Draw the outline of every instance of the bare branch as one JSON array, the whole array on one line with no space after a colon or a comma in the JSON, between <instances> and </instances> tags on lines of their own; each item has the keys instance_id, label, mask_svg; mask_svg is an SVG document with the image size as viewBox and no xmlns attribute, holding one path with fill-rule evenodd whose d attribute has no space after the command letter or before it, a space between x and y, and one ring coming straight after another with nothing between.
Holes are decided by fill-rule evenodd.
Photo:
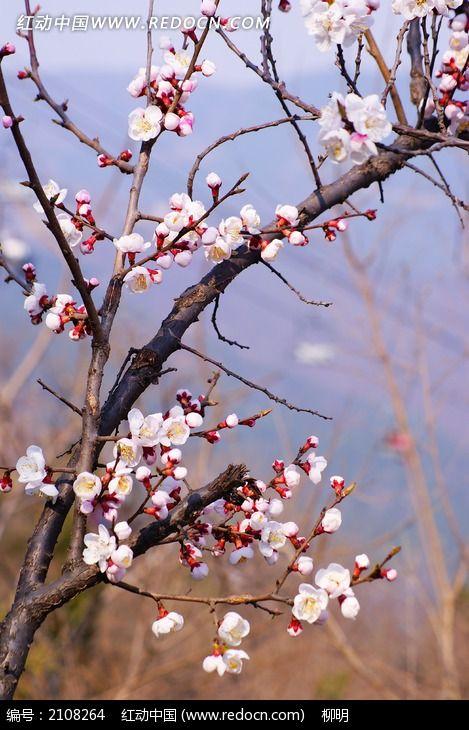
<instances>
[{"instance_id":1,"label":"bare branch","mask_svg":"<svg viewBox=\"0 0 469 730\"><path fill-rule=\"evenodd\" d=\"M220 340L232 346L236 346L241 349L250 349L250 347L239 343L235 340L231 340L227 338L220 332L216 319L217 312L219 307L220 295L216 297L211 320L216 333L219 339Z\"/></svg>"},{"instance_id":2,"label":"bare branch","mask_svg":"<svg viewBox=\"0 0 469 730\"><path fill-rule=\"evenodd\" d=\"M284 406L289 409L297 412L308 413L319 417L325 420L331 420L331 418L320 413L318 411L307 408L299 407L290 403L284 399L277 396L264 387L256 384L231 370L221 363L180 342L179 348L190 352L203 360L212 364L224 371L228 376L233 377L249 387L263 393L271 400Z\"/></svg>"},{"instance_id":3,"label":"bare branch","mask_svg":"<svg viewBox=\"0 0 469 730\"><path fill-rule=\"evenodd\" d=\"M83 414L81 410L76 406L58 393L40 379L37 379L37 383L44 389L64 404L70 409L81 417Z\"/></svg>"}]
</instances>

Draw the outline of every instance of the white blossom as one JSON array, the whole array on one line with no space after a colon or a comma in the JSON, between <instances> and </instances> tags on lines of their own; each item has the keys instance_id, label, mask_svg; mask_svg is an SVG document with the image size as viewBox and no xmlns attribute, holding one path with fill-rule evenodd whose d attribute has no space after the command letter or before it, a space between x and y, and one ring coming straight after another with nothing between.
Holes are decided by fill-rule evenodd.
<instances>
[{"instance_id":1,"label":"white blossom","mask_svg":"<svg viewBox=\"0 0 469 730\"><path fill-rule=\"evenodd\" d=\"M259 550L264 557L269 558L285 545L287 538L283 529L283 525L281 523L274 521L270 521L262 528L261 539L259 543Z\"/></svg>"},{"instance_id":2,"label":"white blossom","mask_svg":"<svg viewBox=\"0 0 469 730\"><path fill-rule=\"evenodd\" d=\"M261 223L259 214L257 212L251 204L247 204L241 208L240 215L243 226L248 232L254 235L260 233L260 225Z\"/></svg>"},{"instance_id":3,"label":"white blossom","mask_svg":"<svg viewBox=\"0 0 469 730\"><path fill-rule=\"evenodd\" d=\"M352 122L356 132L365 135L374 142L380 142L390 134L392 130L392 126L386 117L386 112L380 100L379 96L375 94L369 95L363 98L353 93L349 93L346 98L345 105L346 114L349 121Z\"/></svg>"},{"instance_id":4,"label":"white blossom","mask_svg":"<svg viewBox=\"0 0 469 730\"><path fill-rule=\"evenodd\" d=\"M122 253L140 253L152 246L151 242L145 242L143 237L137 233L133 233L113 240L115 247Z\"/></svg>"},{"instance_id":5,"label":"white blossom","mask_svg":"<svg viewBox=\"0 0 469 730\"><path fill-rule=\"evenodd\" d=\"M350 571L339 564L335 563L330 563L327 568L318 570L315 576L315 582L319 587L323 589L328 593L330 598L337 598L345 592L350 586Z\"/></svg>"},{"instance_id":6,"label":"white blossom","mask_svg":"<svg viewBox=\"0 0 469 730\"><path fill-rule=\"evenodd\" d=\"M360 605L351 588L344 592L345 597L341 601L340 606L342 615L346 618L354 620L357 616L360 609Z\"/></svg>"},{"instance_id":7,"label":"white blossom","mask_svg":"<svg viewBox=\"0 0 469 730\"><path fill-rule=\"evenodd\" d=\"M42 188L45 194L49 201L54 200L54 204L57 205L61 203L65 200L68 190L64 188L62 190L60 187L54 180L50 179ZM44 213L43 207L39 201L33 204L34 209L40 214Z\"/></svg>"},{"instance_id":8,"label":"white blossom","mask_svg":"<svg viewBox=\"0 0 469 730\"><path fill-rule=\"evenodd\" d=\"M128 122L129 120L128 133L130 138L137 141L147 141L156 137L162 128L162 121L163 115L160 109L156 106L150 106L146 108L138 108L132 111L129 115Z\"/></svg>"},{"instance_id":9,"label":"white blossom","mask_svg":"<svg viewBox=\"0 0 469 730\"><path fill-rule=\"evenodd\" d=\"M186 421L183 410L178 406L176 406L170 410L168 418L163 421L159 437L161 444L165 446L178 445L176 446L182 445L186 442L190 435L190 428Z\"/></svg>"},{"instance_id":10,"label":"white blossom","mask_svg":"<svg viewBox=\"0 0 469 730\"><path fill-rule=\"evenodd\" d=\"M326 609L328 602L328 595L326 591L322 589L316 589L311 584L303 583L299 585L299 593L295 596L292 611L294 617L301 621L305 621L311 624L317 621L321 614Z\"/></svg>"},{"instance_id":11,"label":"white blossom","mask_svg":"<svg viewBox=\"0 0 469 730\"><path fill-rule=\"evenodd\" d=\"M297 487L300 483L301 475L298 469L292 464L291 464L285 468L283 473L284 479L285 477L285 482L289 488L293 488Z\"/></svg>"},{"instance_id":12,"label":"white blossom","mask_svg":"<svg viewBox=\"0 0 469 730\"><path fill-rule=\"evenodd\" d=\"M98 564L100 570L103 574L107 569L108 561L116 547L116 540L115 536L111 536L109 532L105 526L101 524L98 527L98 533L87 533L84 538L85 548L83 551L83 560L87 565Z\"/></svg>"},{"instance_id":13,"label":"white blossom","mask_svg":"<svg viewBox=\"0 0 469 730\"><path fill-rule=\"evenodd\" d=\"M122 474L114 477L109 483L108 489L110 494L115 494L119 497L126 497L131 493L133 485L133 481L131 476L127 474Z\"/></svg>"},{"instance_id":14,"label":"white blossom","mask_svg":"<svg viewBox=\"0 0 469 730\"><path fill-rule=\"evenodd\" d=\"M233 611L229 611L225 615L218 629L218 636L227 644L234 647L239 646L244 638L250 633L250 626L249 622L237 613Z\"/></svg>"},{"instance_id":15,"label":"white blossom","mask_svg":"<svg viewBox=\"0 0 469 730\"><path fill-rule=\"evenodd\" d=\"M74 224L69 216L65 214L60 214L56 216L65 239L70 247L74 247L78 245L81 241L83 236L82 232L78 230Z\"/></svg>"},{"instance_id":16,"label":"white blossom","mask_svg":"<svg viewBox=\"0 0 469 730\"><path fill-rule=\"evenodd\" d=\"M296 567L298 572L302 575L307 575L311 573L313 569L313 560L310 556L301 555L296 562Z\"/></svg>"},{"instance_id":17,"label":"white blossom","mask_svg":"<svg viewBox=\"0 0 469 730\"><path fill-rule=\"evenodd\" d=\"M21 483L40 483L46 478L47 474L45 467L45 459L41 448L35 445L32 445L27 448L25 456L20 457L16 464L16 469L18 473L18 481Z\"/></svg>"},{"instance_id":18,"label":"white blossom","mask_svg":"<svg viewBox=\"0 0 469 730\"><path fill-rule=\"evenodd\" d=\"M226 672L233 674L237 674L241 673L243 667L242 660L249 660L249 655L245 651L241 650L233 649L228 649L223 655L223 661L226 667Z\"/></svg>"},{"instance_id":19,"label":"white blossom","mask_svg":"<svg viewBox=\"0 0 469 730\"><path fill-rule=\"evenodd\" d=\"M220 235L233 247L243 242L243 239L240 233L243 227L243 223L240 217L235 216L231 216L226 219L222 220L218 228Z\"/></svg>"},{"instance_id":20,"label":"white blossom","mask_svg":"<svg viewBox=\"0 0 469 730\"><path fill-rule=\"evenodd\" d=\"M403 15L406 20L411 20L415 18L421 18L427 16L435 10L439 13L447 15L449 10L457 8L462 4L463 0L393 0L392 7L394 13Z\"/></svg>"},{"instance_id":21,"label":"white blossom","mask_svg":"<svg viewBox=\"0 0 469 730\"><path fill-rule=\"evenodd\" d=\"M114 528L114 532L117 537L120 541L128 539L132 533L132 529L126 521L122 521L115 524Z\"/></svg>"},{"instance_id":22,"label":"white blossom","mask_svg":"<svg viewBox=\"0 0 469 730\"><path fill-rule=\"evenodd\" d=\"M132 439L122 438L117 441L113 450L113 455L117 460L118 456L120 460L125 467L132 468L137 467L141 460L143 451L141 445Z\"/></svg>"},{"instance_id":23,"label":"white blossom","mask_svg":"<svg viewBox=\"0 0 469 730\"><path fill-rule=\"evenodd\" d=\"M149 272L148 269L142 266L135 266L126 274L123 280L125 285L132 293L141 294L148 290L153 285L153 281Z\"/></svg>"},{"instance_id":24,"label":"white blossom","mask_svg":"<svg viewBox=\"0 0 469 730\"><path fill-rule=\"evenodd\" d=\"M316 456L314 452L308 455L307 460L309 467L308 478L315 484L321 483L320 482L322 478L322 473L327 466L327 462L325 458L321 456Z\"/></svg>"},{"instance_id":25,"label":"white blossom","mask_svg":"<svg viewBox=\"0 0 469 730\"><path fill-rule=\"evenodd\" d=\"M222 655L215 655L211 654L204 658L202 665L204 670L209 673L216 671L220 677L223 676L227 668Z\"/></svg>"},{"instance_id":26,"label":"white blossom","mask_svg":"<svg viewBox=\"0 0 469 730\"><path fill-rule=\"evenodd\" d=\"M234 550L230 553L229 560L230 565L237 565L246 561L254 557L254 553L253 549L249 546L245 546Z\"/></svg>"},{"instance_id":27,"label":"white blossom","mask_svg":"<svg viewBox=\"0 0 469 730\"><path fill-rule=\"evenodd\" d=\"M343 162L348 158L350 151L350 134L343 128L324 133L319 135L319 140L326 150L328 156L332 162L339 163Z\"/></svg>"},{"instance_id":28,"label":"white blossom","mask_svg":"<svg viewBox=\"0 0 469 730\"><path fill-rule=\"evenodd\" d=\"M131 565L133 560L133 551L129 546L125 545L120 545L117 549L112 552L110 557L111 557L112 562L120 568L128 569Z\"/></svg>"},{"instance_id":29,"label":"white blossom","mask_svg":"<svg viewBox=\"0 0 469 730\"><path fill-rule=\"evenodd\" d=\"M32 286L31 294L24 299L24 308L30 316L40 315L44 308L41 306L41 302L47 295L46 285L35 281Z\"/></svg>"},{"instance_id":30,"label":"white blossom","mask_svg":"<svg viewBox=\"0 0 469 730\"><path fill-rule=\"evenodd\" d=\"M91 500L102 492L102 486L101 479L97 476L85 471L77 475L77 477L73 484L73 489L76 496L83 500Z\"/></svg>"},{"instance_id":31,"label":"white blossom","mask_svg":"<svg viewBox=\"0 0 469 730\"><path fill-rule=\"evenodd\" d=\"M284 246L283 240L277 239L273 239L263 248L261 252L261 256L263 260L268 262L276 260L277 256L280 251Z\"/></svg>"},{"instance_id":32,"label":"white blossom","mask_svg":"<svg viewBox=\"0 0 469 730\"><path fill-rule=\"evenodd\" d=\"M161 413L148 414L145 418L139 409L135 408L130 410L127 417L132 438L143 446L150 447L159 444L159 432L163 424L163 417Z\"/></svg>"},{"instance_id":33,"label":"white blossom","mask_svg":"<svg viewBox=\"0 0 469 730\"><path fill-rule=\"evenodd\" d=\"M56 500L59 493L55 485L50 483L38 482L33 482L25 485L25 493L27 496L42 495L51 499L54 504Z\"/></svg>"},{"instance_id":34,"label":"white blossom","mask_svg":"<svg viewBox=\"0 0 469 730\"><path fill-rule=\"evenodd\" d=\"M164 55L164 62L172 68L177 79L182 79L184 78L189 67L192 55L185 51L181 51L174 53L168 50Z\"/></svg>"},{"instance_id":35,"label":"white blossom","mask_svg":"<svg viewBox=\"0 0 469 730\"><path fill-rule=\"evenodd\" d=\"M170 612L153 622L152 627L153 632L157 638L163 635L180 631L184 625L184 620L183 616L176 612Z\"/></svg>"},{"instance_id":36,"label":"white blossom","mask_svg":"<svg viewBox=\"0 0 469 730\"><path fill-rule=\"evenodd\" d=\"M342 522L342 518L340 510L337 508L331 508L326 511L321 523L324 532L328 533L332 533L336 532L339 528Z\"/></svg>"}]
</instances>

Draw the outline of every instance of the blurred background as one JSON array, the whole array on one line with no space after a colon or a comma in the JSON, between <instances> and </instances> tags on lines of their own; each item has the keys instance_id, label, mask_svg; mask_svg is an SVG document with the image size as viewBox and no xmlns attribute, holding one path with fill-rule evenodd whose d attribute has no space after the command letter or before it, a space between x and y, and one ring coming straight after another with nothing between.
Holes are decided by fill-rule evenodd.
<instances>
[{"instance_id":1,"label":"blurred background","mask_svg":"<svg viewBox=\"0 0 469 730\"><path fill-rule=\"evenodd\" d=\"M334 560L352 568L354 555L365 551L375 563L397 543L404 548L392 565L400 571L397 582L361 586L359 597L362 609L355 623L334 612L325 627L308 627L298 639L286 635L287 615L273 619L249 607L241 611L253 624L245 648L251 657L241 676L213 677L202 672L201 661L211 648L212 626L206 606L184 607L184 631L159 641L152 636L153 603L111 587L94 588L51 615L37 635L17 698L147 699L256 698L410 698L461 697L468 695L468 598L465 567L467 555L467 309L468 237L449 199L423 177L406 168L384 184L384 205L377 185L352 197L355 207L378 209L377 221L353 220L347 232L328 244L321 231L311 232L309 247L284 250L275 265L306 298L333 301L327 310L306 305L264 267L256 265L236 279L221 299L217 322L224 335L251 347L244 351L217 341L208 310L187 336L186 342L291 401L332 416L329 422L277 407L253 429L236 429L215 446L190 443L184 453L193 486L206 483L228 463L244 461L256 477L269 480L273 458L291 459L306 436L315 433L330 464L320 487L306 482L283 514L307 530L329 497L328 480L333 473L358 482L358 489L343 506L343 526L332 538L318 540L312 553L317 568ZM80 421L36 384L39 377L75 403L82 403L90 343L75 343L30 324L17 286L1 284L0 291L2 345L0 351L0 463L13 464L31 442L40 444L51 461L79 437ZM146 58L145 31L50 32L35 34L43 81L55 100L67 100L71 119L113 153L137 145L127 138L127 114L138 105L125 88ZM216 138L243 127L284 116L273 93L213 33L202 54L217 63L217 74L201 82L189 105L197 118L193 136L183 139L164 134L154 151L140 210L156 215L166 212L169 195L185 190L187 174L197 154ZM79 188L90 189L97 224L120 236L130 180L112 168L98 169L94 153L51 122L52 110L38 101L31 82L16 80L16 71L28 63L26 42L16 39L17 53L5 63L14 109L25 117L22 128L44 183L51 177L69 190L68 206ZM313 190L313 182L293 131L286 125L232 141L203 161L193 195L209 204L204 178L212 169L222 176L226 189L244 172L250 172L245 196L228 201L220 215L237 214L242 204L252 202L267 224L277 203L297 203ZM69 292L70 285L51 236L34 210L32 193L18 184L25 176L8 133L0 134L0 240L12 266L33 261L50 292ZM150 590L218 595L270 588L280 569L266 567L259 557L235 569L209 559L210 576L202 585L193 583L178 562L176 547L168 544L137 560L128 579ZM290 14L273 13L274 48L280 74L291 91L317 106L325 105L329 91L345 89L331 53L320 54L305 30L296 0ZM188 269L172 267L161 285L140 298L126 292L113 332L111 360L102 393L106 392L130 346L140 347L155 333L177 295L209 269L201 254ZM7 611L27 540L42 507L39 500L27 499L18 487L0 500L0 610ZM203 394L211 369L185 352L168 361L176 371L148 390L138 405L147 413L171 407L179 386ZM210 423L234 411L244 417L273 404L223 375L215 392L220 405L209 413ZM68 2L47 0L41 12L51 14L129 14L129 4L121 0ZM400 21L385 7L376 13L374 33L391 65ZM106 280L112 270L113 246L99 242L94 255L80 259L86 275ZM467 195L461 152L439 154L438 161L458 198ZM382 92L383 81L366 53L359 85L363 93ZM2 9L2 42L13 38L23 3L15 0ZM199 1L155 1L155 14L196 14ZM232 39L259 63L259 33L240 30ZM415 113L408 100L408 62L404 53L397 84L412 120ZM344 171L326 162L320 172L326 183ZM302 124L316 154L317 124ZM58 571L67 543L68 522L53 570ZM222 0L224 16L237 12L240 3ZM133 2L131 14L146 16L146 2ZM152 224L141 222L137 230L149 238ZM427 160L417 159L420 168L434 174ZM258 2L245 5L255 15ZM445 50L445 24L440 47ZM353 64L353 48L345 56Z\"/></svg>"}]
</instances>

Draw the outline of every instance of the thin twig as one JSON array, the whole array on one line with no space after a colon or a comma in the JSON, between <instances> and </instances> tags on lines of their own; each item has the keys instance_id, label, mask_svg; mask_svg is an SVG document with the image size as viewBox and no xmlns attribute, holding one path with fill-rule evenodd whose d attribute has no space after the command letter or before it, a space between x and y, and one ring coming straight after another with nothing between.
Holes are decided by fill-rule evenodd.
<instances>
[{"instance_id":1,"label":"thin twig","mask_svg":"<svg viewBox=\"0 0 469 730\"><path fill-rule=\"evenodd\" d=\"M262 263L275 275L303 302L309 305L318 306L328 307L332 305L332 302L328 302L312 300L309 300L302 295L300 291L295 288L283 275L268 262L262 260Z\"/></svg>"},{"instance_id":2,"label":"thin twig","mask_svg":"<svg viewBox=\"0 0 469 730\"><path fill-rule=\"evenodd\" d=\"M211 319L212 324L219 339L224 342L231 346L236 346L241 349L250 349L250 347L239 343L235 340L231 340L227 338L220 332L216 319L217 312L219 307L220 295L218 295L215 300L214 307Z\"/></svg>"},{"instance_id":3,"label":"thin twig","mask_svg":"<svg viewBox=\"0 0 469 730\"><path fill-rule=\"evenodd\" d=\"M221 363L186 345L180 341L180 349L190 352L206 362L209 362L224 371L229 376L233 377L249 387L263 393L271 400L279 404L283 405L290 410L303 413L309 413L325 420L332 420L331 417L326 416L315 410L296 406L270 392L267 388L254 383L248 380L242 376L234 372ZM173 334L174 337L178 338Z\"/></svg>"},{"instance_id":4,"label":"thin twig","mask_svg":"<svg viewBox=\"0 0 469 730\"><path fill-rule=\"evenodd\" d=\"M74 412L81 417L83 414L81 409L80 409L66 398L62 396L41 380L41 379L37 379L37 382L41 387L52 395Z\"/></svg>"}]
</instances>

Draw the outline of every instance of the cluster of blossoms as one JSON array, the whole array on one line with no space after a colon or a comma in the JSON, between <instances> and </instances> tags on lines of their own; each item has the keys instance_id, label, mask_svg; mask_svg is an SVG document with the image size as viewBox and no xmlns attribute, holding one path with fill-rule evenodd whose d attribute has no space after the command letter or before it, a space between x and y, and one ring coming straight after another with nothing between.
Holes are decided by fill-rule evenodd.
<instances>
[{"instance_id":1,"label":"cluster of blossoms","mask_svg":"<svg viewBox=\"0 0 469 730\"><path fill-rule=\"evenodd\" d=\"M272 465L275 475L268 484L260 480L249 479L228 498L218 500L205 508L202 516L204 521L194 523L192 534L192 542L197 546L206 545L206 539L209 534L215 541L211 549L212 555L219 557L225 554L228 544L232 546L229 556L230 565L237 565L255 557L252 545L257 544L259 552L268 565L274 565L278 560L280 551L290 544L295 550L301 547L307 548L305 537L299 537L299 526L293 522L280 522L278 518L282 513L284 508L283 501L291 498L301 479L301 469L314 484L319 484L327 464L326 459L309 450L318 446L318 439L314 436L310 436L303 446L299 458L293 463L286 466L282 460L276 459ZM319 532L334 533L341 525L341 512L336 508L331 508L325 512L319 528ZM310 558L302 555L303 559L295 569L307 574ZM236 516L242 518L228 528L218 526L217 521L222 517L223 523ZM306 458L301 457L310 451ZM341 480L342 488L345 481ZM340 476L333 479L340 480Z\"/></svg>"},{"instance_id":2,"label":"cluster of blossoms","mask_svg":"<svg viewBox=\"0 0 469 730\"><path fill-rule=\"evenodd\" d=\"M104 239L104 234L97 229L91 205L91 196L88 190L82 189L75 194L75 215L62 212L56 216L67 244L73 249L78 246L82 254L89 254L93 253L96 242ZM43 186L43 191L51 204L59 209L63 209L68 190L60 187L58 183L51 179ZM94 228L94 234L83 240L83 230L86 225ZM40 214L44 213L42 205L38 201L32 206Z\"/></svg>"},{"instance_id":3,"label":"cluster of blossoms","mask_svg":"<svg viewBox=\"0 0 469 730\"><path fill-rule=\"evenodd\" d=\"M204 658L202 666L204 670L209 673L216 671L219 676L223 676L226 672L233 674L238 674L242 671L243 665L243 660L249 660L249 655L243 650L233 647L239 647L244 639L250 632L250 623L235 611L229 611L219 623L211 654Z\"/></svg>"},{"instance_id":4,"label":"cluster of blossoms","mask_svg":"<svg viewBox=\"0 0 469 730\"><path fill-rule=\"evenodd\" d=\"M376 143L381 142L391 133L392 127L386 116L386 112L377 94L361 97L354 93L350 93L345 96L337 92L333 92L330 101L321 111L321 115L318 121L321 128L319 139L320 143L324 146L331 161L338 163L344 162L349 159L355 164L361 164L372 155L377 155Z\"/></svg>"},{"instance_id":5,"label":"cluster of blossoms","mask_svg":"<svg viewBox=\"0 0 469 730\"><path fill-rule=\"evenodd\" d=\"M96 565L110 582L121 582L133 561L131 522L137 515L145 514L158 521L167 519L171 511L182 499L182 490L186 488L187 469L182 464L181 448L191 436L201 437L214 445L220 438L220 432L242 425L251 427L270 411L263 411L247 419L241 419L233 412L212 429L200 430L210 400L205 396L194 397L186 388L176 393L177 404L168 411L145 415L136 407L128 413L128 434L122 437L116 437L112 459L101 476L85 471L77 474L72 486L82 512L96 527L84 536L83 560L88 565ZM313 560L307 553L312 538L322 534L332 534L340 528L343 516L337 506L353 489L354 484L347 488L343 477L334 474L329 481L335 499L322 513L309 538L301 536L298 525L292 521L280 521L285 501L290 499L298 488L303 474L315 485L320 484L327 465L326 458L317 454L318 438L312 434L303 442L292 464L276 458L272 465L274 474L268 483L248 476L229 493L195 513L180 540L179 562L197 580L203 580L210 572L203 551L216 560L227 554L230 565L238 566L255 557L254 545L267 565L276 565L281 552L295 551L280 586L289 574L305 578L313 573ZM292 617L287 627L288 634L296 638L303 630L303 623L325 623L330 601L337 600L343 617L355 619L361 608L352 588L370 564L368 556L356 555L353 571L335 562L315 572L314 583L300 583L292 601L285 599L292 607ZM210 672L239 674L249 656L239 646L250 631L249 622L234 611L229 611L217 625L217 631L210 654L203 660L203 670ZM32 445L18 461L15 468L27 494L38 494L55 501L59 494L52 477L56 469L49 468L40 447ZM178 612L168 611L156 596L159 614L151 626L156 637L182 630L185 620ZM134 490L135 482L144 490L144 498L138 510L127 520L120 518L120 510ZM382 578L392 581L398 576L394 569L385 569L381 564L365 580ZM0 481L0 492L11 492L13 469L8 469Z\"/></svg>"},{"instance_id":6,"label":"cluster of blossoms","mask_svg":"<svg viewBox=\"0 0 469 730\"><path fill-rule=\"evenodd\" d=\"M146 68L140 68L137 74L127 88L132 97L139 98L147 95L152 102L146 107L138 107L129 114L129 123L128 132L131 139L139 141L147 141L154 138L164 129L177 133L180 137L189 136L193 132L194 115L183 107L198 86L197 78L186 78L191 62L191 54L185 50L176 51L170 39L164 36L160 41L160 47L163 51L163 64L159 66L151 66L148 79ZM213 76L216 69L215 64L207 59L195 67L193 71L207 77Z\"/></svg>"},{"instance_id":7,"label":"cluster of blossoms","mask_svg":"<svg viewBox=\"0 0 469 730\"><path fill-rule=\"evenodd\" d=\"M411 20L415 18L422 18L434 12L444 15L448 15L449 11L458 8L463 2L463 0L392 0L392 9L395 14L402 14L406 20Z\"/></svg>"},{"instance_id":8,"label":"cluster of blossoms","mask_svg":"<svg viewBox=\"0 0 469 730\"><path fill-rule=\"evenodd\" d=\"M435 75L440 79L438 89L441 95L438 99L439 104L449 124L448 129L451 134L456 134L463 123L468 121L469 113L468 99L458 100L453 97L457 91L467 91L469 87L469 71L468 65L469 49L468 35L469 27L469 11L455 16L450 22L451 35L448 48L443 55L440 70ZM436 106L434 99L430 96L426 104L425 117L429 118L435 111Z\"/></svg>"},{"instance_id":9,"label":"cluster of blossoms","mask_svg":"<svg viewBox=\"0 0 469 730\"><path fill-rule=\"evenodd\" d=\"M131 267L124 277L124 283L131 292L140 294L148 290L154 284L163 282L163 272L175 264L185 267L191 264L195 251L202 250L207 261L216 264L231 257L242 244L259 251L262 259L267 262L274 261L284 246L284 237L293 246L305 246L310 241L300 227L300 215L297 207L280 203L275 210L276 229L269 232L269 236L262 232L260 216L251 203L242 207L239 214L222 219L217 226L209 225L207 221L207 209L201 201L192 199L185 193L174 193L169 200L169 210L155 229L154 238L155 253L151 254L153 244L137 232L114 239L114 246L127 256ZM327 221L321 226L328 241L335 240L337 232L345 231L348 225L347 215ZM212 172L206 177L206 182L212 193L214 204L217 203L222 181L216 173ZM137 253L147 254L145 260L155 262L151 267L136 263ZM369 210L362 214L372 221L375 217L375 211ZM271 237L278 231L278 237Z\"/></svg>"},{"instance_id":10,"label":"cluster of blossoms","mask_svg":"<svg viewBox=\"0 0 469 730\"><path fill-rule=\"evenodd\" d=\"M313 36L319 50L323 52L328 50L334 43L349 47L373 22L372 13L381 6L379 0L300 0L301 9L305 19L305 25L308 33Z\"/></svg>"},{"instance_id":11,"label":"cluster of blossoms","mask_svg":"<svg viewBox=\"0 0 469 730\"><path fill-rule=\"evenodd\" d=\"M185 193L174 193L169 200L169 210L156 228L154 238L156 253L151 257L155 264L155 268L134 265L136 254L147 252L152 246L152 242L146 241L138 232L113 240L116 248L127 255L133 268L124 276L124 283L134 293L142 293L150 288L153 283L161 283L163 276L163 270L167 270L175 263L183 268L191 263L195 252L202 248L207 261L217 263L230 258L235 250L243 243L248 243L249 247L261 249L261 257L267 260L273 260L283 246L282 240L263 241L260 232L260 216L251 204L243 206L238 216L230 216L221 220L218 226L209 226L206 221L207 210L201 201L193 200ZM298 210L292 206L277 206L277 218L292 228L298 221ZM219 176L212 172L206 178L207 185L211 189L214 202L217 201L222 182ZM302 246L308 241L301 232L283 231L283 235L289 234L291 243Z\"/></svg>"},{"instance_id":12,"label":"cluster of blossoms","mask_svg":"<svg viewBox=\"0 0 469 730\"><path fill-rule=\"evenodd\" d=\"M24 301L24 307L30 318L32 324L37 325L44 319L45 325L52 331L58 334L63 332L67 323L73 326L69 331L70 340L77 341L92 334L89 324L85 307L81 305L77 306L71 295L65 294L58 294L50 297L47 292L46 285L36 281L36 269L32 263L27 263L22 266L27 281L31 284L30 292ZM98 279L92 279L86 282L90 290L99 284Z\"/></svg>"},{"instance_id":13,"label":"cluster of blossoms","mask_svg":"<svg viewBox=\"0 0 469 730\"><path fill-rule=\"evenodd\" d=\"M258 251L265 262L274 261L284 246L284 237L292 246L305 246L310 241L301 229L299 211L295 206L284 204L276 205L276 229L263 234L260 216L252 204L243 205L239 213L222 219L217 226L207 224L208 215L218 204L222 180L216 172L210 172L206 178L206 183L211 192L213 206L208 210L202 201L192 199L185 193L174 193L169 200L169 209L155 229L153 241L146 241L140 233L136 232L113 239L114 247L127 257L130 266L123 279L125 286L133 293L140 294L163 281L163 272L175 264L182 267L189 266L196 250L203 250L206 261L216 264L231 257L242 244ZM64 204L68 191L52 179L42 188L48 199L60 212L57 216L64 238L72 250L78 247L82 254L94 253L96 243L109 236L97 227L91 204L91 196L88 190L82 189L75 194L75 212L68 211ZM76 341L90 334L86 311L83 306L77 307L71 296L63 294L48 298L45 285L35 282L35 270L31 263L23 267L32 288L31 295L26 299L25 306L34 324L41 322L43 314L47 311L46 326L60 334L67 322L72 322L74 326L69 336ZM332 242L338 232L345 231L348 225L347 215L324 222L322 226L326 239ZM93 277L85 281L90 291L99 285L99 280ZM92 234L83 241L83 231L87 227L92 228ZM33 205L38 214L45 212L38 201ZM363 214L371 221L376 215L370 209ZM141 263L136 262L136 255L147 254ZM333 118L326 107L323 118ZM367 117L362 123L372 126ZM142 265L150 261L155 263L147 266ZM271 236L278 230L278 237Z\"/></svg>"}]
</instances>

